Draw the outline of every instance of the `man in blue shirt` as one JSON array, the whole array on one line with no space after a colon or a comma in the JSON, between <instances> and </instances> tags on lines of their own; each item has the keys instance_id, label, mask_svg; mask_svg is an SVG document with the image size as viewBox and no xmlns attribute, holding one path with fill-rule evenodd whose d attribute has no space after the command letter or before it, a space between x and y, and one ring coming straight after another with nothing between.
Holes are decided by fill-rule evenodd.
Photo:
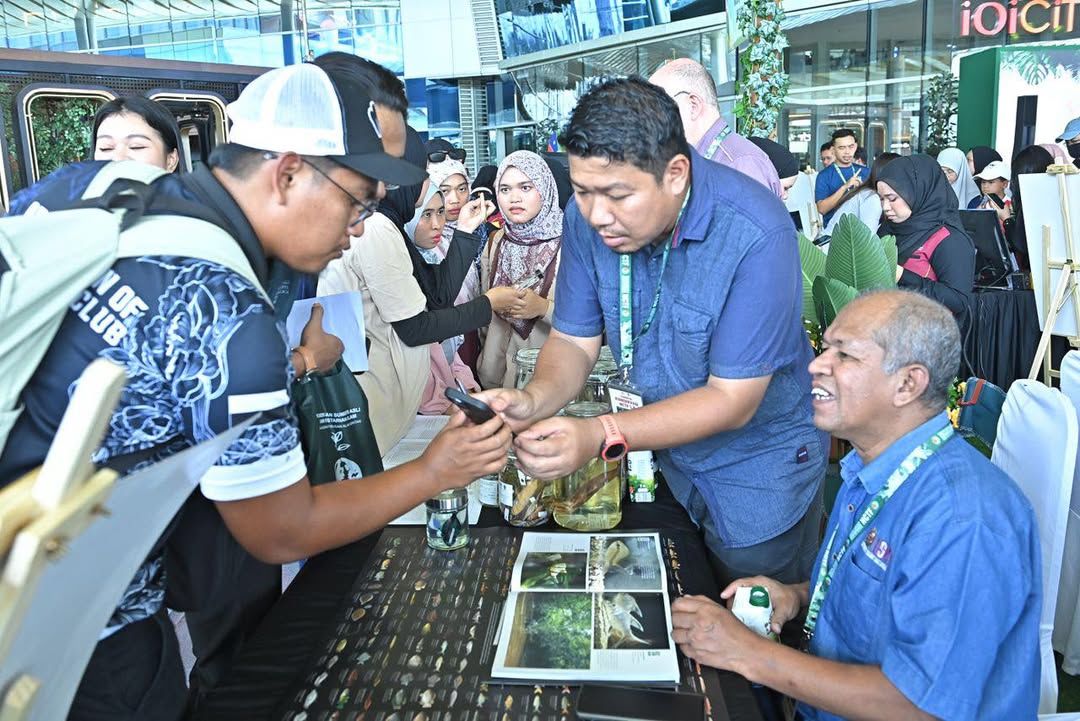
<instances>
[{"instance_id":1,"label":"man in blue shirt","mask_svg":"<svg viewBox=\"0 0 1080 721\"><path fill-rule=\"evenodd\" d=\"M858 147L854 132L849 129L839 129L832 134L832 147L835 159L832 163L822 169L817 176L815 191L815 198L818 210L822 215L823 227L827 225L838 207L865 182L869 175L867 167L857 162L854 157Z\"/></svg>"},{"instance_id":2,"label":"man in blue shirt","mask_svg":"<svg viewBox=\"0 0 1080 721\"><path fill-rule=\"evenodd\" d=\"M806 606L809 655L768 640L747 629L726 608L698 595L672 603L673 637L686 655L708 665L730 670L795 698L805 721L849 718L1005 721L1036 718L1040 685L1039 630L1041 602L1040 545L1033 510L1012 480L953 432L945 411L950 384L960 360L960 335L951 313L943 306L917 293L885 290L859 298L845 307L825 333L823 354L812 363L815 425L851 442L855 450L840 463L843 481L810 582L789 586L764 577L738 579L720 594L730 600L739 585L763 585L771 591L774 632Z\"/></svg>"},{"instance_id":3,"label":"man in blue shirt","mask_svg":"<svg viewBox=\"0 0 1080 721\"><path fill-rule=\"evenodd\" d=\"M630 450L655 450L666 483L703 531L721 577L739 578L742 569L772 568L793 582L807 575L816 549L820 511L819 492L826 459L822 436L812 426L807 365L812 354L801 323L801 278L794 228L786 209L767 188L735 170L707 161L687 146L676 103L657 87L635 78L609 81L580 99L561 142L567 147L575 198L566 209L552 333L540 354L533 379L524 391L500 390L480 394L517 429L517 460L539 477L554 478L581 467L610 440L605 423L622 435ZM598 356L604 332L616 359L633 368L630 377L646 405L597 420L553 417L579 391ZM629 319L620 317L620 273L624 261L630 268ZM620 336L624 324L633 339L628 360Z\"/></svg>"}]
</instances>

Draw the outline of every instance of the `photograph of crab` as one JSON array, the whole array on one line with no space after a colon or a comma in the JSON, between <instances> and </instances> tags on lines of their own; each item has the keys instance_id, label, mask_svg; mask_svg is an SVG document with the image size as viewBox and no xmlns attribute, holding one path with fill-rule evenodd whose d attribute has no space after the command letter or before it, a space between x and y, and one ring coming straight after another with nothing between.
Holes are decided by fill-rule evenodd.
<instances>
[{"instance_id":1,"label":"photograph of crab","mask_svg":"<svg viewBox=\"0 0 1080 721\"><path fill-rule=\"evenodd\" d=\"M590 668L592 629L592 593L545 593L523 592L511 595L509 602L516 604L510 619L512 628L506 648L505 667L556 669L577 669L586 670Z\"/></svg>"},{"instance_id":2,"label":"photograph of crab","mask_svg":"<svg viewBox=\"0 0 1080 721\"><path fill-rule=\"evenodd\" d=\"M589 559L587 589L597 591L659 591L663 589L664 579L659 552L654 534L644 535L596 535L591 537Z\"/></svg>"},{"instance_id":3,"label":"photograph of crab","mask_svg":"<svg viewBox=\"0 0 1080 721\"><path fill-rule=\"evenodd\" d=\"M571 553L553 552L549 553L529 552L524 557L520 577L520 586L524 589L535 589L584 590L586 577L588 557L588 553Z\"/></svg>"},{"instance_id":4,"label":"photograph of crab","mask_svg":"<svg viewBox=\"0 0 1080 721\"><path fill-rule=\"evenodd\" d=\"M659 593L643 593L609 592L594 594L594 623L593 648L597 650L654 650L670 648L671 641L667 627L664 595Z\"/></svg>"}]
</instances>

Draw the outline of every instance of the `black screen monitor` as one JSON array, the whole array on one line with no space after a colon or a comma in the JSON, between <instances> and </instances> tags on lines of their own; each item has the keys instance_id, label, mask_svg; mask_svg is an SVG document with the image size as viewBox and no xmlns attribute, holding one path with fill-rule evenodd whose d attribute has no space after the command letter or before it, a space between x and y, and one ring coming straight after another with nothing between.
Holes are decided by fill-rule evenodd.
<instances>
[{"instance_id":1,"label":"black screen monitor","mask_svg":"<svg viewBox=\"0 0 1080 721\"><path fill-rule=\"evenodd\" d=\"M991 210L961 210L960 215L965 229L975 245L976 257L974 285L978 287L1007 287L1009 274L1014 270L1007 243L996 213Z\"/></svg>"}]
</instances>

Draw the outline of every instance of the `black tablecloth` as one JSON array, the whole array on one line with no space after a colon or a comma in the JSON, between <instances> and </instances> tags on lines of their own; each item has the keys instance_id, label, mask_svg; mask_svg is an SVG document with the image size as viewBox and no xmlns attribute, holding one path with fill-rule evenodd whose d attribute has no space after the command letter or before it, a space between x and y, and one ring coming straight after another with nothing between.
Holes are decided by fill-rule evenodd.
<instances>
[{"instance_id":1,"label":"black tablecloth","mask_svg":"<svg viewBox=\"0 0 1080 721\"><path fill-rule=\"evenodd\" d=\"M991 289L974 293L975 305L972 321L964 343L965 363L971 375L983 378L1006 390L1015 379L1027 377L1040 337L1040 327L1033 290L1003 290Z\"/></svg>"},{"instance_id":2,"label":"black tablecloth","mask_svg":"<svg viewBox=\"0 0 1080 721\"><path fill-rule=\"evenodd\" d=\"M347 598L359 571L379 540L377 535L321 555L306 563L286 592L251 639L226 680L212 693L194 720L203 721L275 718L284 698L300 684L335 626L336 618ZM661 484L656 502L651 504L626 504L620 530L659 530L666 536L679 538L683 591L688 594L701 594L716 598L719 590L708 562L707 553L685 512ZM715 682L721 689L728 717L733 721L760 721L761 717L750 686L744 679L734 674L705 669L704 674L715 674ZM490 509L484 509L479 526L502 525L502 520ZM724 719L723 709L714 709L714 719ZM559 530L552 524L532 530L550 531Z\"/></svg>"}]
</instances>

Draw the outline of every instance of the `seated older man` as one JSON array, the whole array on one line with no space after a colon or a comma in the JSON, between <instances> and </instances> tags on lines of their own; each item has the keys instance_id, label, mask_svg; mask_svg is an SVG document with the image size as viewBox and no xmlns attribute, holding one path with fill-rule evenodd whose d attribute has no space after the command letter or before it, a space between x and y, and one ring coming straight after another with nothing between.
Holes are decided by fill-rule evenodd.
<instances>
[{"instance_id":1,"label":"seated older man","mask_svg":"<svg viewBox=\"0 0 1080 721\"><path fill-rule=\"evenodd\" d=\"M686 655L709 665L730 670L797 699L802 719L1035 719L1038 700L1040 672L1038 632L1041 596L1039 543L1032 509L1013 481L954 433L945 413L949 384L959 364L961 338L950 311L930 299L905 291L881 291L861 297L845 307L824 335L825 350L812 364L815 425L855 446L840 464L843 481L810 582L789 586L764 577L738 579L721 594L730 601L739 585L764 585L772 594L774 631L806 608L807 654L764 639L743 626L728 610L703 597L684 597L672 603L674 638Z\"/></svg>"}]
</instances>

